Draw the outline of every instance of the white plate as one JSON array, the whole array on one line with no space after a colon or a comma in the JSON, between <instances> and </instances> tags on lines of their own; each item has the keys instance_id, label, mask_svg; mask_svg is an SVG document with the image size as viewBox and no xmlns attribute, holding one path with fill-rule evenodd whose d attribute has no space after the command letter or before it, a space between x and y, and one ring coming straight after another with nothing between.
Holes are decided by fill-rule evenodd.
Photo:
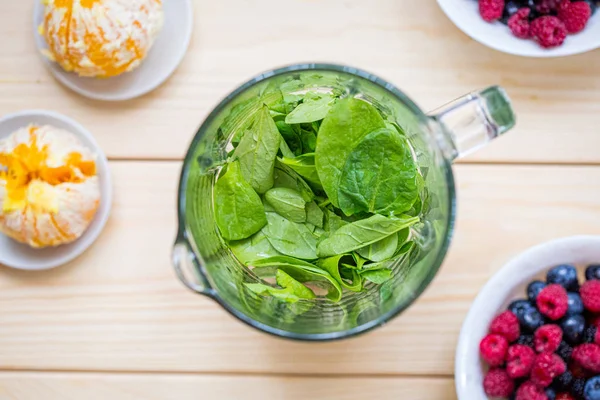
<instances>
[{"instance_id":1,"label":"white plate","mask_svg":"<svg viewBox=\"0 0 600 400\"><path fill-rule=\"evenodd\" d=\"M508 27L500 22L490 23L483 20L478 12L478 0L438 0L440 7L458 28L475 40L491 48L507 53L521 56L534 57L556 57L572 55L589 51L600 48L600 9L594 14L583 32L575 35L569 35L562 46L551 49L544 49L532 40L525 40L514 37Z\"/></svg>"},{"instance_id":2,"label":"white plate","mask_svg":"<svg viewBox=\"0 0 600 400\"><path fill-rule=\"evenodd\" d=\"M40 110L32 110L9 115L0 120L0 139L3 139L18 129L32 124L49 125L68 131L75 135L97 155L97 166L100 183L101 196L100 205L96 215L90 226L80 239L70 244L53 248L41 249L34 249L26 245L19 243L0 233L0 265L25 270L41 270L53 268L70 262L89 248L98 237L103 229L108 219L112 203L112 186L111 177L106 157L99 147L91 133L78 123L62 115L53 112Z\"/></svg>"},{"instance_id":3,"label":"white plate","mask_svg":"<svg viewBox=\"0 0 600 400\"><path fill-rule=\"evenodd\" d=\"M600 264L600 236L576 236L556 240L539 245L526 251L508 263L490 279L482 289L473 303L463 324L460 334L455 359L455 382L458 400L488 400L483 389L483 378L486 369L480 359L479 354L479 342L486 336L490 324L495 316L506 309L510 302L518 298L525 298L526 289L529 283L537 278L544 279L547 270L560 264L571 264L579 266L586 266L592 264Z\"/></svg>"},{"instance_id":4,"label":"white plate","mask_svg":"<svg viewBox=\"0 0 600 400\"><path fill-rule=\"evenodd\" d=\"M141 96L155 89L171 76L183 59L189 45L193 29L193 11L191 0L164 0L165 21L164 26L147 57L137 69L119 76L107 79L100 79L81 77L74 73L66 72L57 64L41 56L45 63L57 80L72 90L82 95L93 99L109 101L118 101L127 100ZM34 0L34 33L38 50L47 49L47 45L43 37L38 34L38 26L43 22L44 8L41 0Z\"/></svg>"}]
</instances>

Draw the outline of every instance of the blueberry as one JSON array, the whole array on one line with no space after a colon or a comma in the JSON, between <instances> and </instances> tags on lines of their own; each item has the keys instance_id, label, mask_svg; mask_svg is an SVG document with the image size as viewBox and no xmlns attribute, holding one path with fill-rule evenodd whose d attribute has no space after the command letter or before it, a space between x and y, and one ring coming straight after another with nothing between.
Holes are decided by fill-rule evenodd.
<instances>
[{"instance_id":1,"label":"blueberry","mask_svg":"<svg viewBox=\"0 0 600 400\"><path fill-rule=\"evenodd\" d=\"M519 320L526 311L529 310L534 307L529 301L525 300L515 300L508 306L508 310L515 314Z\"/></svg>"},{"instance_id":2,"label":"blueberry","mask_svg":"<svg viewBox=\"0 0 600 400\"><path fill-rule=\"evenodd\" d=\"M556 396L556 392L551 388L547 388L545 391L546 397L547 395L548 400L555 400Z\"/></svg>"},{"instance_id":3,"label":"blueberry","mask_svg":"<svg viewBox=\"0 0 600 400\"><path fill-rule=\"evenodd\" d=\"M559 392L564 391L568 391L570 387L573 380L573 377L570 371L567 370L566 372L556 378L553 382L553 387Z\"/></svg>"},{"instance_id":4,"label":"blueberry","mask_svg":"<svg viewBox=\"0 0 600 400\"><path fill-rule=\"evenodd\" d=\"M600 400L600 376L596 376L591 378L586 382L584 390L584 396L585 400Z\"/></svg>"},{"instance_id":5,"label":"blueberry","mask_svg":"<svg viewBox=\"0 0 600 400\"><path fill-rule=\"evenodd\" d=\"M518 11L522 6L518 1L512 0L510 0L506 2L502 18L499 20L503 23L506 24L508 23L508 19Z\"/></svg>"},{"instance_id":6,"label":"blueberry","mask_svg":"<svg viewBox=\"0 0 600 400\"><path fill-rule=\"evenodd\" d=\"M555 267L548 271L547 276L547 284L559 284L563 286L567 291L577 291L579 287L576 268L571 265L560 265Z\"/></svg>"},{"instance_id":7,"label":"blueberry","mask_svg":"<svg viewBox=\"0 0 600 400\"><path fill-rule=\"evenodd\" d=\"M544 282L535 280L537 281L533 281L528 285L527 290L527 294L529 301L533 304L535 304L537 297L542 290L547 286Z\"/></svg>"},{"instance_id":8,"label":"blueberry","mask_svg":"<svg viewBox=\"0 0 600 400\"><path fill-rule=\"evenodd\" d=\"M568 295L568 307L566 316L567 315L571 315L582 314L584 311L584 306L581 298L579 294L571 292L569 292Z\"/></svg>"},{"instance_id":9,"label":"blueberry","mask_svg":"<svg viewBox=\"0 0 600 400\"><path fill-rule=\"evenodd\" d=\"M541 314L537 309L532 307L533 308L529 309L523 314L522 319L519 319L520 325L523 331L526 332L532 333L540 327L544 325L544 318Z\"/></svg>"},{"instance_id":10,"label":"blueberry","mask_svg":"<svg viewBox=\"0 0 600 400\"><path fill-rule=\"evenodd\" d=\"M573 315L567 317L563 319L561 323L561 327L563 330L563 336L566 341L571 345L575 345L580 343L583 337L583 332L585 328L585 318L581 315Z\"/></svg>"},{"instance_id":11,"label":"blueberry","mask_svg":"<svg viewBox=\"0 0 600 400\"><path fill-rule=\"evenodd\" d=\"M521 335L518 339L516 344L523 345L533 348L534 346L534 336L532 335ZM572 353L572 348L571 351Z\"/></svg>"},{"instance_id":12,"label":"blueberry","mask_svg":"<svg viewBox=\"0 0 600 400\"><path fill-rule=\"evenodd\" d=\"M571 394L578 400L583 400L584 398L584 393L586 382L587 381L583 378L577 378L573 380L571 387Z\"/></svg>"},{"instance_id":13,"label":"blueberry","mask_svg":"<svg viewBox=\"0 0 600 400\"><path fill-rule=\"evenodd\" d=\"M594 326L589 326L585 328L583 335L583 343L594 343L597 330L598 329Z\"/></svg>"},{"instance_id":14,"label":"blueberry","mask_svg":"<svg viewBox=\"0 0 600 400\"><path fill-rule=\"evenodd\" d=\"M600 280L600 265L591 265L586 268L585 275L586 280Z\"/></svg>"},{"instance_id":15,"label":"blueberry","mask_svg":"<svg viewBox=\"0 0 600 400\"><path fill-rule=\"evenodd\" d=\"M572 347L567 343L563 340L556 351L556 354L560 356L567 364L570 359L573 351L573 347Z\"/></svg>"}]
</instances>

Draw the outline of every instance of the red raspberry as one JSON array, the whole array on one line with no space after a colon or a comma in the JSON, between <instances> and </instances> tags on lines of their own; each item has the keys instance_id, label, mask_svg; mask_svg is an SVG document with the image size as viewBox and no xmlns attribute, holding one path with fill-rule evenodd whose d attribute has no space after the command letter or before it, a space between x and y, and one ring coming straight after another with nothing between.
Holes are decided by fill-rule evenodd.
<instances>
[{"instance_id":1,"label":"red raspberry","mask_svg":"<svg viewBox=\"0 0 600 400\"><path fill-rule=\"evenodd\" d=\"M591 280L586 282L581 286L580 291L580 295L582 299L585 308L590 311L596 313L600 312L600 280Z\"/></svg>"},{"instance_id":2,"label":"red raspberry","mask_svg":"<svg viewBox=\"0 0 600 400\"><path fill-rule=\"evenodd\" d=\"M556 11L557 7L560 2L560 0L538 0L537 4L536 5L536 9L539 13L544 14L549 14L553 11Z\"/></svg>"},{"instance_id":3,"label":"red raspberry","mask_svg":"<svg viewBox=\"0 0 600 400\"><path fill-rule=\"evenodd\" d=\"M480 353L482 357L489 365L493 367L502 365L505 360L508 348L508 343L506 339L502 336L495 334L489 334L481 341L480 346Z\"/></svg>"},{"instance_id":4,"label":"red raspberry","mask_svg":"<svg viewBox=\"0 0 600 400\"><path fill-rule=\"evenodd\" d=\"M555 400L576 400L571 394L567 393L558 393L555 398Z\"/></svg>"},{"instance_id":5,"label":"red raspberry","mask_svg":"<svg viewBox=\"0 0 600 400\"><path fill-rule=\"evenodd\" d=\"M588 325L598 327L596 328L600 328L600 315L596 314L598 315L593 315L589 316L587 321Z\"/></svg>"},{"instance_id":6,"label":"red raspberry","mask_svg":"<svg viewBox=\"0 0 600 400\"><path fill-rule=\"evenodd\" d=\"M539 294L536 300L537 306L540 312L552 320L557 320L561 318L566 314L568 307L568 298L566 290L560 284L552 284L545 287Z\"/></svg>"},{"instance_id":7,"label":"red raspberry","mask_svg":"<svg viewBox=\"0 0 600 400\"><path fill-rule=\"evenodd\" d=\"M535 41L541 46L545 48L550 48L562 45L567 35L567 30L563 22L555 16L545 16L535 19L531 24L531 34Z\"/></svg>"},{"instance_id":8,"label":"red raspberry","mask_svg":"<svg viewBox=\"0 0 600 400\"><path fill-rule=\"evenodd\" d=\"M513 313L509 311L505 311L496 317L492 322L490 326L490 333L492 333L500 335L507 339L508 342L514 342L518 339L520 335L520 331L519 322L517 318Z\"/></svg>"},{"instance_id":9,"label":"red raspberry","mask_svg":"<svg viewBox=\"0 0 600 400\"><path fill-rule=\"evenodd\" d=\"M506 398L513 394L515 386L513 381L504 370L497 368L489 371L485 377L483 382L484 390L487 395L491 397L501 397Z\"/></svg>"},{"instance_id":10,"label":"red raspberry","mask_svg":"<svg viewBox=\"0 0 600 400\"><path fill-rule=\"evenodd\" d=\"M555 377L563 374L566 370L566 366L563 360L557 355L548 353L544 353L538 355L533 365L530 378L532 382L541 387L546 387L550 385Z\"/></svg>"},{"instance_id":11,"label":"red raspberry","mask_svg":"<svg viewBox=\"0 0 600 400\"><path fill-rule=\"evenodd\" d=\"M590 372L588 371L577 362L573 361L572 360L569 364L568 368L574 378L586 378L590 377Z\"/></svg>"},{"instance_id":12,"label":"red raspberry","mask_svg":"<svg viewBox=\"0 0 600 400\"><path fill-rule=\"evenodd\" d=\"M568 32L573 34L578 33L584 30L592 14L591 6L585 1L572 2L569 0L563 0L558 7L558 17L565 25Z\"/></svg>"},{"instance_id":13,"label":"red raspberry","mask_svg":"<svg viewBox=\"0 0 600 400\"><path fill-rule=\"evenodd\" d=\"M506 371L509 377L514 378L520 378L527 377L529 374L536 358L536 354L529 346L521 345L512 345L508 350Z\"/></svg>"},{"instance_id":14,"label":"red raspberry","mask_svg":"<svg viewBox=\"0 0 600 400\"><path fill-rule=\"evenodd\" d=\"M560 327L556 325L550 324L549 325L545 325L537 329L534 335L534 340L535 350L539 353L554 353L558 348L562 340L563 333Z\"/></svg>"},{"instance_id":15,"label":"red raspberry","mask_svg":"<svg viewBox=\"0 0 600 400\"><path fill-rule=\"evenodd\" d=\"M595 344L587 343L578 346L573 350L572 359L584 368L591 371L595 373L600 373L600 346Z\"/></svg>"},{"instance_id":16,"label":"red raspberry","mask_svg":"<svg viewBox=\"0 0 600 400\"><path fill-rule=\"evenodd\" d=\"M515 37L526 39L530 37L530 26L529 17L531 10L526 7L520 9L508 19L508 26Z\"/></svg>"},{"instance_id":17,"label":"red raspberry","mask_svg":"<svg viewBox=\"0 0 600 400\"><path fill-rule=\"evenodd\" d=\"M527 381L521 385L517 391L516 395L515 400L548 400L548 399L543 388L539 387L531 381Z\"/></svg>"},{"instance_id":18,"label":"red raspberry","mask_svg":"<svg viewBox=\"0 0 600 400\"><path fill-rule=\"evenodd\" d=\"M505 5L505 0L479 0L479 8L480 14L483 19L488 22L493 22L501 18L502 16Z\"/></svg>"}]
</instances>

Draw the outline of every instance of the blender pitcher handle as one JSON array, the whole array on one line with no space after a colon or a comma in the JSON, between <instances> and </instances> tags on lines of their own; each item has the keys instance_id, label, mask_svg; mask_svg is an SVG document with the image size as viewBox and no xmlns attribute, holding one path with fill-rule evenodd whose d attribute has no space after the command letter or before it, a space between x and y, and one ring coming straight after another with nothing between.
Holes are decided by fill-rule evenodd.
<instances>
[{"instance_id":1,"label":"blender pitcher handle","mask_svg":"<svg viewBox=\"0 0 600 400\"><path fill-rule=\"evenodd\" d=\"M515 116L509 97L503 89L497 86L493 86L478 92L474 92L456 100L432 112L429 116L440 124L451 145L446 147L447 156L451 159L461 158L482 147L492 140L514 127L515 123Z\"/></svg>"},{"instance_id":2,"label":"blender pitcher handle","mask_svg":"<svg viewBox=\"0 0 600 400\"><path fill-rule=\"evenodd\" d=\"M185 240L178 240L174 246L172 256L176 273L181 282L191 290L197 293L205 295L210 295L212 291L208 282L203 275L196 257Z\"/></svg>"}]
</instances>

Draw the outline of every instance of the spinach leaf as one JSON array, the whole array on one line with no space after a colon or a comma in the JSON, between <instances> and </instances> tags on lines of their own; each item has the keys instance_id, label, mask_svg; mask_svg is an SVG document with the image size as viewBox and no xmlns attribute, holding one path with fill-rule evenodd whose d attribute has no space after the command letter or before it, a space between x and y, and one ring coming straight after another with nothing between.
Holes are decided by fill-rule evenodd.
<instances>
[{"instance_id":1,"label":"spinach leaf","mask_svg":"<svg viewBox=\"0 0 600 400\"><path fill-rule=\"evenodd\" d=\"M398 133L387 129L381 129L368 134L353 150L349 155L341 175L338 193L340 207L347 216L363 211L391 216L398 215L410 209L418 196L417 169L409 144Z\"/></svg>"},{"instance_id":2,"label":"spinach leaf","mask_svg":"<svg viewBox=\"0 0 600 400\"><path fill-rule=\"evenodd\" d=\"M244 133L254 121L256 117L256 113L265 105L271 108L277 108L277 105L282 103L284 97L281 90L276 89L263 92L259 97L251 97L235 105L225 119L220 128L225 137L232 137L232 143L238 143Z\"/></svg>"},{"instance_id":3,"label":"spinach leaf","mask_svg":"<svg viewBox=\"0 0 600 400\"><path fill-rule=\"evenodd\" d=\"M277 121L276 124L282 138L286 143L295 156L302 154L302 143L299 132L291 126L282 121Z\"/></svg>"},{"instance_id":4,"label":"spinach leaf","mask_svg":"<svg viewBox=\"0 0 600 400\"><path fill-rule=\"evenodd\" d=\"M218 179L215 185L215 219L223 237L229 240L239 240L247 238L260 230L267 222L263 206L260 198L250 185L244 180L239 163L240 162L234 162L229 165L225 174Z\"/></svg>"},{"instance_id":5,"label":"spinach leaf","mask_svg":"<svg viewBox=\"0 0 600 400\"><path fill-rule=\"evenodd\" d=\"M344 254L322 259L317 260L317 266L328 272L331 276L339 282L341 286L351 291L356 292L362 291L363 285L362 279L357 270L344 267L341 263L342 258L347 256ZM347 274L343 274L342 268L346 269Z\"/></svg>"},{"instance_id":6,"label":"spinach leaf","mask_svg":"<svg viewBox=\"0 0 600 400\"><path fill-rule=\"evenodd\" d=\"M283 157L288 158L293 158L296 156L295 155L289 147L286 141L282 138L280 141L280 147L279 149Z\"/></svg>"},{"instance_id":7,"label":"spinach leaf","mask_svg":"<svg viewBox=\"0 0 600 400\"><path fill-rule=\"evenodd\" d=\"M376 284L382 284L392 279L393 275L392 271L388 269L378 269L376 270L367 270L360 273L360 276L365 279Z\"/></svg>"},{"instance_id":8,"label":"spinach leaf","mask_svg":"<svg viewBox=\"0 0 600 400\"><path fill-rule=\"evenodd\" d=\"M326 208L325 217L325 226L324 228L326 232L332 233L336 231L342 227L349 224L340 217L332 211Z\"/></svg>"},{"instance_id":9,"label":"spinach leaf","mask_svg":"<svg viewBox=\"0 0 600 400\"><path fill-rule=\"evenodd\" d=\"M262 231L260 231L250 237L239 241L231 241L228 243L231 250L239 261L246 265L251 261L280 255L270 243Z\"/></svg>"},{"instance_id":10,"label":"spinach leaf","mask_svg":"<svg viewBox=\"0 0 600 400\"><path fill-rule=\"evenodd\" d=\"M291 303L297 302L301 299L312 299L316 298L314 292L294 279L283 271L279 269L276 273L276 281L278 285L282 287L282 290L268 285L257 283L245 283L246 287L256 294L263 295L270 295L278 299Z\"/></svg>"},{"instance_id":11,"label":"spinach leaf","mask_svg":"<svg viewBox=\"0 0 600 400\"><path fill-rule=\"evenodd\" d=\"M368 246L361 248L356 251L359 255L371 261L380 262L389 259L394 256L394 252L395 253L398 246L398 234L393 234L385 238Z\"/></svg>"},{"instance_id":12,"label":"spinach leaf","mask_svg":"<svg viewBox=\"0 0 600 400\"><path fill-rule=\"evenodd\" d=\"M330 93L320 93L308 92L304 97L302 104L298 105L291 113L287 115L285 122L288 124L310 123L316 121L324 119L331 108L335 99Z\"/></svg>"},{"instance_id":13,"label":"spinach leaf","mask_svg":"<svg viewBox=\"0 0 600 400\"><path fill-rule=\"evenodd\" d=\"M420 218L416 217L389 218L379 215L374 215L372 217L354 222L344 226L332 233L325 239L319 243L317 253L319 257L328 257L340 254L349 253L353 251L369 245L378 241L418 222Z\"/></svg>"},{"instance_id":14,"label":"spinach leaf","mask_svg":"<svg viewBox=\"0 0 600 400\"><path fill-rule=\"evenodd\" d=\"M324 214L320 207L313 201L306 205L306 218L307 222L312 224L319 228L323 228L324 224Z\"/></svg>"},{"instance_id":15,"label":"spinach leaf","mask_svg":"<svg viewBox=\"0 0 600 400\"><path fill-rule=\"evenodd\" d=\"M303 153L307 154L308 153L314 153L316 149L317 136L316 133L311 130L308 130L300 128L299 136L302 143Z\"/></svg>"},{"instance_id":16,"label":"spinach leaf","mask_svg":"<svg viewBox=\"0 0 600 400\"><path fill-rule=\"evenodd\" d=\"M295 171L278 161L276 160L274 172L274 187L283 187L292 189L298 191L306 202L312 201L315 197L315 196L312 190L304 180Z\"/></svg>"},{"instance_id":17,"label":"spinach leaf","mask_svg":"<svg viewBox=\"0 0 600 400\"><path fill-rule=\"evenodd\" d=\"M290 221L276 213L266 212L267 225L263 230L272 246L278 251L283 254L301 259L311 260L318 258L316 252L317 238L305 224L301 224Z\"/></svg>"},{"instance_id":18,"label":"spinach leaf","mask_svg":"<svg viewBox=\"0 0 600 400\"><path fill-rule=\"evenodd\" d=\"M302 196L298 191L288 188L273 188L266 192L265 197L266 201L273 207L278 214L291 221L299 223L306 222L307 219L306 204Z\"/></svg>"},{"instance_id":19,"label":"spinach leaf","mask_svg":"<svg viewBox=\"0 0 600 400\"><path fill-rule=\"evenodd\" d=\"M397 250L397 251L394 256L398 256L403 255L409 252L415 246L415 242L413 241L409 241L405 243Z\"/></svg>"},{"instance_id":20,"label":"spinach leaf","mask_svg":"<svg viewBox=\"0 0 600 400\"><path fill-rule=\"evenodd\" d=\"M234 153L234 158L239 159L242 173L244 177L258 193L263 194L273 186L273 173L275 161L280 145L281 137L266 105L259 112L251 128L242 137L239 144Z\"/></svg>"},{"instance_id":21,"label":"spinach leaf","mask_svg":"<svg viewBox=\"0 0 600 400\"><path fill-rule=\"evenodd\" d=\"M338 206L338 189L343 170L352 151L362 140L369 133L386 126L377 109L367 102L354 98L346 98L337 102L321 124L317 139L315 159L316 168L323 187L333 205Z\"/></svg>"},{"instance_id":22,"label":"spinach leaf","mask_svg":"<svg viewBox=\"0 0 600 400\"><path fill-rule=\"evenodd\" d=\"M256 267L252 270L259 278L266 278L274 276L277 270L283 270L293 278L300 282L305 283L309 282L328 291L327 298L335 302L340 301L342 294L342 288L338 282L329 273L318 267L305 261L285 256L280 256L256 261L251 264Z\"/></svg>"},{"instance_id":23,"label":"spinach leaf","mask_svg":"<svg viewBox=\"0 0 600 400\"><path fill-rule=\"evenodd\" d=\"M284 270L279 269L276 273L276 281L278 285L286 289L290 289L294 294L303 299L312 299L316 298L316 297L313 291L302 284L283 271Z\"/></svg>"},{"instance_id":24,"label":"spinach leaf","mask_svg":"<svg viewBox=\"0 0 600 400\"><path fill-rule=\"evenodd\" d=\"M307 153L293 158L289 158L285 157L279 160L279 161L288 166L295 171L301 176L309 183L314 185L318 189L322 188L318 173L317 172L315 164L315 153Z\"/></svg>"}]
</instances>

